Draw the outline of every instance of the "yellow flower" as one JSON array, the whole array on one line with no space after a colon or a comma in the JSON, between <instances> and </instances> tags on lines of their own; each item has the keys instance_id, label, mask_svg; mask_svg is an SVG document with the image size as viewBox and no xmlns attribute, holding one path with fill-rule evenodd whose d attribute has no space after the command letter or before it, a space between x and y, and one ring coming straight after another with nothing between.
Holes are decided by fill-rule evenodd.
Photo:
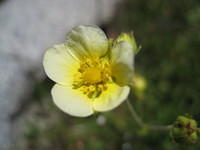
<instances>
[{"instance_id":1,"label":"yellow flower","mask_svg":"<svg viewBox=\"0 0 200 150\"><path fill-rule=\"evenodd\" d=\"M57 44L47 50L44 56L43 64L45 71L49 78L50 78L57 83L52 89L52 95L54 103L63 111L74 116L84 117L92 114L96 111L101 112L110 110L116 107L126 99L129 93L130 89L128 85L132 78L133 70L133 50L130 43L123 41L119 42L113 46L110 46L109 41L103 31L96 26L89 25L85 26L80 25L74 28L67 34L66 41L62 44Z\"/></svg>"}]
</instances>

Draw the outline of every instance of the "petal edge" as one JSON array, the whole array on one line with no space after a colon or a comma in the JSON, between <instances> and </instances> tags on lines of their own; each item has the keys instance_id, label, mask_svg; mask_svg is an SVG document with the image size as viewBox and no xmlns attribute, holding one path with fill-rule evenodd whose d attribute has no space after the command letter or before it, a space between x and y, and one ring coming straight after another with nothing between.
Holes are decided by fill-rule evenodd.
<instances>
[{"instance_id":1,"label":"petal edge","mask_svg":"<svg viewBox=\"0 0 200 150\"><path fill-rule=\"evenodd\" d=\"M93 115L92 102L88 99L81 93L76 90L75 90L70 87L66 87L56 84L52 89L51 93L53 98L53 100L57 107L58 107L64 112L73 116L80 117L86 117L91 115L92 113Z\"/></svg>"}]
</instances>

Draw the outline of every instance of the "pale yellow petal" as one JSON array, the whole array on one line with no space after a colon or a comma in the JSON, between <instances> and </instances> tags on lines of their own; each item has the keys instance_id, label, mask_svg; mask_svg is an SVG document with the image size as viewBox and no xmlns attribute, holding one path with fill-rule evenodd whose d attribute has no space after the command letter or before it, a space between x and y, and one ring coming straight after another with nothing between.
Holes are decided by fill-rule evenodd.
<instances>
[{"instance_id":1,"label":"pale yellow petal","mask_svg":"<svg viewBox=\"0 0 200 150\"><path fill-rule=\"evenodd\" d=\"M108 88L107 90L102 92L102 93L99 97L95 99L93 103L93 107L95 111L107 111L113 109L122 103L128 96L130 89L128 86L121 87L116 84L112 83L114 84L109 84Z\"/></svg>"},{"instance_id":2,"label":"pale yellow petal","mask_svg":"<svg viewBox=\"0 0 200 150\"><path fill-rule=\"evenodd\" d=\"M134 57L134 53L132 49L132 47L129 43L125 42L121 42L117 44L111 49L111 54L112 70L112 74L116 82L117 83L122 86L129 84L133 76L133 72L134 68L133 69Z\"/></svg>"},{"instance_id":3,"label":"pale yellow petal","mask_svg":"<svg viewBox=\"0 0 200 150\"><path fill-rule=\"evenodd\" d=\"M56 84L52 89L52 95L54 103L63 111L73 116L81 117L85 117L90 115L93 114L92 103L93 102L89 99L78 90L73 89L70 87L66 87Z\"/></svg>"},{"instance_id":4,"label":"pale yellow petal","mask_svg":"<svg viewBox=\"0 0 200 150\"><path fill-rule=\"evenodd\" d=\"M68 48L63 44L58 44L60 45L55 45L51 48L50 48L45 52L43 62L44 69L49 78L56 82L60 84L67 85L71 85L73 81L73 77L74 75L77 71L79 66L79 62L69 53L69 48Z\"/></svg>"},{"instance_id":5,"label":"pale yellow petal","mask_svg":"<svg viewBox=\"0 0 200 150\"><path fill-rule=\"evenodd\" d=\"M99 57L105 55L108 50L108 42L107 38L105 34L99 27L90 25L81 25L72 29L67 35L66 40L66 44L70 47L71 47L73 53L79 57L79 58L85 56L92 56Z\"/></svg>"}]
</instances>

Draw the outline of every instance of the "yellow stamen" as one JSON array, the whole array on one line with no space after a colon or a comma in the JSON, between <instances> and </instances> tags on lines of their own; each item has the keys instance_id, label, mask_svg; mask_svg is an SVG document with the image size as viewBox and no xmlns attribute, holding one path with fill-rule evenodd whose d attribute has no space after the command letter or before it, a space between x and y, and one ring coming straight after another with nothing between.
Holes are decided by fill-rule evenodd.
<instances>
[{"instance_id":1,"label":"yellow stamen","mask_svg":"<svg viewBox=\"0 0 200 150\"><path fill-rule=\"evenodd\" d=\"M101 95L101 93L107 89L107 84L112 80L111 77L111 67L108 61L104 59L95 58L91 59L87 58L83 60L81 60L81 61L79 70L77 72L74 77L73 88L75 89L79 89L82 93L86 95L90 98L95 98Z\"/></svg>"}]
</instances>

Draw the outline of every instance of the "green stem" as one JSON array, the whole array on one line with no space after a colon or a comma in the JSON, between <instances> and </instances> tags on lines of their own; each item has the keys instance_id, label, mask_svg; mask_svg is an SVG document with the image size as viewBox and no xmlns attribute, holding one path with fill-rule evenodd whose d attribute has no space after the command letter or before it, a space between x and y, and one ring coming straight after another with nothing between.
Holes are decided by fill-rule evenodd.
<instances>
[{"instance_id":1,"label":"green stem","mask_svg":"<svg viewBox=\"0 0 200 150\"><path fill-rule=\"evenodd\" d=\"M152 125L145 123L137 113L134 108L131 104L128 99L126 100L128 108L131 114L131 115L138 125L138 126L142 128L146 127L150 130L163 131L169 131L172 127L172 125L165 125L167 126L163 125Z\"/></svg>"},{"instance_id":2,"label":"green stem","mask_svg":"<svg viewBox=\"0 0 200 150\"><path fill-rule=\"evenodd\" d=\"M145 124L144 123L141 118L140 118L131 104L128 99L126 100L128 108L132 116L136 122L139 126L140 127L142 127L143 128Z\"/></svg>"}]
</instances>

